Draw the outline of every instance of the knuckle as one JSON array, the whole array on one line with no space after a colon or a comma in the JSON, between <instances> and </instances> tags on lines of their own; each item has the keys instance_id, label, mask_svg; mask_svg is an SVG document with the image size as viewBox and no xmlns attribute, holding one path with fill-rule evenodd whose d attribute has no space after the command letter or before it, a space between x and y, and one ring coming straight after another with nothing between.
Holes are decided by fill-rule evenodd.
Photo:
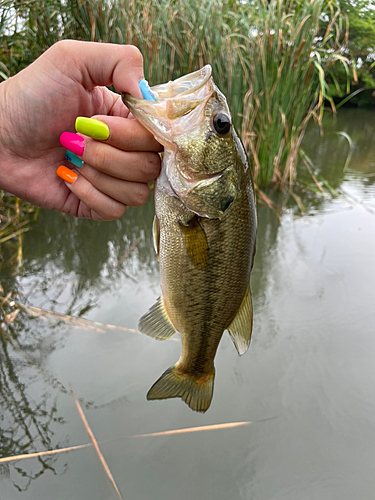
<instances>
[{"instance_id":1,"label":"knuckle","mask_svg":"<svg viewBox=\"0 0 375 500\"><path fill-rule=\"evenodd\" d=\"M95 160L91 163L98 167L102 169L106 169L107 166L108 168L108 160L109 162L108 153L108 148L101 144L97 143L95 143L94 148L95 149L93 152Z\"/></svg>"},{"instance_id":2,"label":"knuckle","mask_svg":"<svg viewBox=\"0 0 375 500\"><path fill-rule=\"evenodd\" d=\"M160 173L160 164L161 164L159 155L156 153L143 153L143 157L141 162L139 162L139 167L141 175L145 182L150 182L157 178Z\"/></svg>"},{"instance_id":3,"label":"knuckle","mask_svg":"<svg viewBox=\"0 0 375 500\"><path fill-rule=\"evenodd\" d=\"M56 53L63 54L70 53L72 49L72 48L77 42L73 40L61 40L57 42L50 48L51 51L55 51Z\"/></svg>"},{"instance_id":4,"label":"knuckle","mask_svg":"<svg viewBox=\"0 0 375 500\"><path fill-rule=\"evenodd\" d=\"M125 213L126 206L118 203L113 203L109 206L104 208L93 210L95 209L90 209L90 218L97 221L108 221L115 220L121 217Z\"/></svg>"},{"instance_id":5,"label":"knuckle","mask_svg":"<svg viewBox=\"0 0 375 500\"><path fill-rule=\"evenodd\" d=\"M106 220L114 220L119 218L124 214L126 207L125 205L118 203L115 202L111 204L111 205L108 209L108 211L106 215Z\"/></svg>"},{"instance_id":6,"label":"knuckle","mask_svg":"<svg viewBox=\"0 0 375 500\"><path fill-rule=\"evenodd\" d=\"M148 180L153 180L157 178L160 172L161 162L159 155L155 153L148 153L146 159L144 166L144 172Z\"/></svg>"},{"instance_id":7,"label":"knuckle","mask_svg":"<svg viewBox=\"0 0 375 500\"><path fill-rule=\"evenodd\" d=\"M101 181L103 178L103 174L94 167L91 166L90 165L88 169L85 164L84 164L81 170L82 173L92 185L97 187L100 186Z\"/></svg>"},{"instance_id":8,"label":"knuckle","mask_svg":"<svg viewBox=\"0 0 375 500\"><path fill-rule=\"evenodd\" d=\"M147 184L135 183L131 192L130 198L131 198L129 205L134 206L139 206L145 204L149 196L150 190Z\"/></svg>"},{"instance_id":9,"label":"knuckle","mask_svg":"<svg viewBox=\"0 0 375 500\"><path fill-rule=\"evenodd\" d=\"M125 46L127 61L128 59L128 64L136 67L143 66L143 57L140 51L136 46L132 45L127 45Z\"/></svg>"}]
</instances>

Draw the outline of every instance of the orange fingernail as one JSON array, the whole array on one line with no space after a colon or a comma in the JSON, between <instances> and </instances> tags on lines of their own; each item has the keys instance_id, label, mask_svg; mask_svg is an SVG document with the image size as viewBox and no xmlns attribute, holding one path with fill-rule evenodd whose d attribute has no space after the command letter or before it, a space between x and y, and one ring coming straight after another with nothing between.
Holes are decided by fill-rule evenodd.
<instances>
[{"instance_id":1,"label":"orange fingernail","mask_svg":"<svg viewBox=\"0 0 375 500\"><path fill-rule=\"evenodd\" d=\"M63 165L60 165L56 172L59 177L70 184L71 184L75 181L78 176L75 172Z\"/></svg>"}]
</instances>

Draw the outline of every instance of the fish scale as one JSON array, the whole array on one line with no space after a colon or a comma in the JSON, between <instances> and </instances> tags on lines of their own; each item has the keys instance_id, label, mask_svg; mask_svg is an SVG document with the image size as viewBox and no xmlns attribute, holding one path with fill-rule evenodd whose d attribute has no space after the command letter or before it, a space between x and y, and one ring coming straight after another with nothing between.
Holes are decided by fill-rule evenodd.
<instances>
[{"instance_id":1,"label":"fish scale","mask_svg":"<svg viewBox=\"0 0 375 500\"><path fill-rule=\"evenodd\" d=\"M181 334L181 358L157 380L148 392L147 399L166 399L179 397L195 411L205 412L211 404L215 372L214 360L223 332L228 331L240 355L245 352L250 342L252 327L252 309L250 287L250 275L255 251L256 229L256 213L250 168L242 145L233 127L225 97L215 85L212 79L210 65L200 70L163 85L152 87L159 97L158 102L149 102L126 95L122 98L136 118L163 144L165 149L161 173L155 184L155 212L154 237L159 259L162 296L141 319L139 325L140 331L159 340L167 339L177 331Z\"/></svg>"}]
</instances>

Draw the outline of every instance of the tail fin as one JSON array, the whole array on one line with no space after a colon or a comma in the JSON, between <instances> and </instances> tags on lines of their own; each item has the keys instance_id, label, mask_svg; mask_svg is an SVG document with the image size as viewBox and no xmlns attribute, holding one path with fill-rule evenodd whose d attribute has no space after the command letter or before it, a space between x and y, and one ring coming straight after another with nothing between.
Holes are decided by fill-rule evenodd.
<instances>
[{"instance_id":1,"label":"tail fin","mask_svg":"<svg viewBox=\"0 0 375 500\"><path fill-rule=\"evenodd\" d=\"M213 366L210 374L198 378L189 374L179 373L175 366L165 371L163 375L158 379L150 389L147 395L148 400L175 398L180 397L192 410L203 413L207 411L211 403L213 392L215 369Z\"/></svg>"}]
</instances>

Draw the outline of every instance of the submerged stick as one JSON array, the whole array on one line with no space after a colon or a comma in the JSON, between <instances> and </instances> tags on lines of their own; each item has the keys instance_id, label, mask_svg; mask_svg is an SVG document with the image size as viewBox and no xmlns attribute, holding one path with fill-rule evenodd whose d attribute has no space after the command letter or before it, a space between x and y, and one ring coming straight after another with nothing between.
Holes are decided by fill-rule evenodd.
<instances>
[{"instance_id":1,"label":"submerged stick","mask_svg":"<svg viewBox=\"0 0 375 500\"><path fill-rule=\"evenodd\" d=\"M87 432L98 455L103 467L115 490L118 495L118 497L122 500L122 497L113 477L107 464L101 452L97 441L90 427L82 409L77 397L73 389L72 391L75 401L77 409L85 427Z\"/></svg>"},{"instance_id":2,"label":"submerged stick","mask_svg":"<svg viewBox=\"0 0 375 500\"><path fill-rule=\"evenodd\" d=\"M7 457L0 458L0 463L5 463L9 462L23 459L32 458L57 454L65 452L73 451L93 446L90 442L86 444L73 446L71 447L45 451L19 455Z\"/></svg>"},{"instance_id":3,"label":"submerged stick","mask_svg":"<svg viewBox=\"0 0 375 500\"><path fill-rule=\"evenodd\" d=\"M172 435L192 433L206 431L226 429L238 427L248 425L252 423L251 421L245 421L243 422L237 422L218 424L214 424L202 426L186 428L179 429L166 431L157 432L153 433L129 436L134 438L145 437L152 437Z\"/></svg>"},{"instance_id":4,"label":"submerged stick","mask_svg":"<svg viewBox=\"0 0 375 500\"><path fill-rule=\"evenodd\" d=\"M0 297L0 299L3 303L7 303L8 305L15 306L23 310L29 314L35 317L39 317L50 316L83 328L87 328L92 329L100 333L105 333L105 329L109 329L130 332L137 333L141 333L137 330L119 326L97 322L60 313L40 308L33 306L29 306L9 299L11 294L9 294L4 298Z\"/></svg>"},{"instance_id":5,"label":"submerged stick","mask_svg":"<svg viewBox=\"0 0 375 500\"><path fill-rule=\"evenodd\" d=\"M178 429L145 434L133 435L113 438L104 440L99 442L101 444L120 439L135 438L160 437L170 435L175 435L207 431L229 429L248 425L274 419L279 416L275 416L273 417L269 417L256 421L233 422L218 424L213 424L202 426ZM93 443L86 443L88 444L74 446L66 448L35 453L19 455L10 457L1 458L0 463L2 463L29 458L33 458L45 455L51 455L59 453L73 451L93 446Z\"/></svg>"},{"instance_id":6,"label":"submerged stick","mask_svg":"<svg viewBox=\"0 0 375 500\"><path fill-rule=\"evenodd\" d=\"M117 265L117 267L121 265L122 263L128 256L131 252L138 244L141 240L141 237L138 237L135 241L129 248L118 262Z\"/></svg>"}]
</instances>

